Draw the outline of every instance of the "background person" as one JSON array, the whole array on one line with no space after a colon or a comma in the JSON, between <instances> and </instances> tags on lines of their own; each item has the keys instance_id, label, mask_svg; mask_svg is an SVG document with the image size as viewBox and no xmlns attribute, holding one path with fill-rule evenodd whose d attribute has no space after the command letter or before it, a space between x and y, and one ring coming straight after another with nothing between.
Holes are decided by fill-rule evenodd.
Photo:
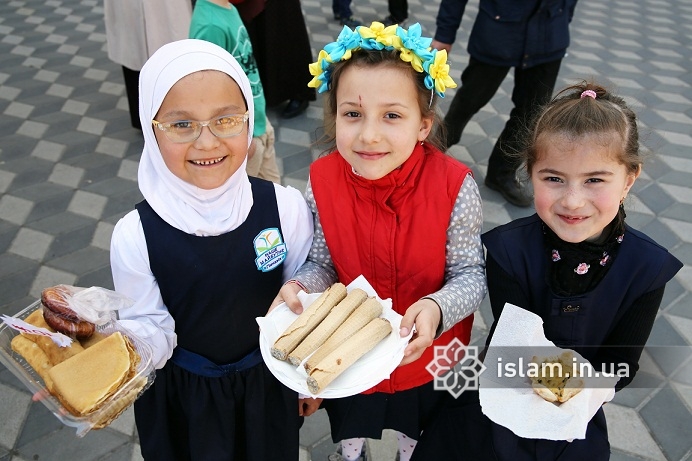
<instances>
[{"instance_id":1,"label":"background person","mask_svg":"<svg viewBox=\"0 0 692 461\"><path fill-rule=\"evenodd\" d=\"M309 35L299 0L245 0L236 5L250 37L256 62L263 85L266 103L270 108L288 101L280 113L282 118L289 119L302 114L308 107L310 102L316 99L315 90L306 86L309 80L304 70L313 60ZM285 46L276 46L279 42L289 39Z\"/></svg>"},{"instance_id":2,"label":"background person","mask_svg":"<svg viewBox=\"0 0 692 461\"><path fill-rule=\"evenodd\" d=\"M191 15L191 4L186 0L174 0L158 3L140 0L104 0L104 18L106 33L108 58L122 67L131 123L134 128L141 129L139 118L138 97L139 72L146 61L156 50L166 43L187 38Z\"/></svg>"},{"instance_id":3,"label":"background person","mask_svg":"<svg viewBox=\"0 0 692 461\"><path fill-rule=\"evenodd\" d=\"M521 207L528 207L532 204L530 194L515 177L518 165L515 159L519 151L523 130L533 112L551 99L562 59L569 44L569 26L577 0L480 0L479 9L468 42L469 63L461 76L461 86L457 89L444 120L447 133L446 147L457 144L469 120L492 99L510 69L514 67L514 85L511 98L514 105L489 157L485 185L501 193L508 202ZM438 12L433 47L450 52L468 0L442 0Z\"/></svg>"},{"instance_id":4,"label":"background person","mask_svg":"<svg viewBox=\"0 0 692 461\"><path fill-rule=\"evenodd\" d=\"M246 168L249 175L279 183L281 179L276 159L274 129L266 115L266 105L263 87L254 56L252 45L246 30L236 8L226 0L198 0L193 11L190 27L190 38L202 39L220 46L233 55L242 67L250 82L254 100L254 120L253 141L249 151Z\"/></svg>"},{"instance_id":5,"label":"background person","mask_svg":"<svg viewBox=\"0 0 692 461\"><path fill-rule=\"evenodd\" d=\"M362 24L361 22L353 17L352 13L351 4L351 0L332 0L332 10L334 15L334 19L340 22L341 25L351 27L349 28L354 28Z\"/></svg>"},{"instance_id":6,"label":"background person","mask_svg":"<svg viewBox=\"0 0 692 461\"><path fill-rule=\"evenodd\" d=\"M381 21L386 27L393 24L397 24L402 27L406 27L406 21L408 17L408 0L388 0L388 7L389 15Z\"/></svg>"}]
</instances>

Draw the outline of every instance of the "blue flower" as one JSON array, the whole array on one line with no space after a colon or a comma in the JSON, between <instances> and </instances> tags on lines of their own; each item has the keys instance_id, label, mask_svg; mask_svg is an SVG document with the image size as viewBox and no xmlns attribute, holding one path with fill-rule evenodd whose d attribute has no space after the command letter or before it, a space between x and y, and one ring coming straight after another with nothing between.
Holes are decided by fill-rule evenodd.
<instances>
[{"instance_id":1,"label":"blue flower","mask_svg":"<svg viewBox=\"0 0 692 461\"><path fill-rule=\"evenodd\" d=\"M430 47L432 42L432 38L426 37L421 37L422 29L419 23L412 24L408 30L401 28L397 29L397 34L401 39L403 46L418 55L425 60L425 56L430 53Z\"/></svg>"},{"instance_id":2,"label":"blue flower","mask_svg":"<svg viewBox=\"0 0 692 461\"><path fill-rule=\"evenodd\" d=\"M430 50L431 38L421 37L421 27L419 23L411 25L408 31L400 27L396 32L401 42L400 57L404 62L410 62L413 68L418 72L424 72L423 62L432 58L433 56Z\"/></svg>"},{"instance_id":3,"label":"blue flower","mask_svg":"<svg viewBox=\"0 0 692 461\"><path fill-rule=\"evenodd\" d=\"M352 50L359 47L361 42L361 36L357 31L351 30L348 26L344 26L336 41L326 45L324 49L327 53L331 62L337 62L341 60L346 60L350 59Z\"/></svg>"}]
</instances>

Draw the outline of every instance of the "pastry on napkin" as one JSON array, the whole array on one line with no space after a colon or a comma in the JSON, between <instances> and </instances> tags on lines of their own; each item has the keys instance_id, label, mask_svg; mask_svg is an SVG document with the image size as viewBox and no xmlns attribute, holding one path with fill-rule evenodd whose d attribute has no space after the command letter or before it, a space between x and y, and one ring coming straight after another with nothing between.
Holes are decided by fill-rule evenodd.
<instances>
[{"instance_id":1,"label":"pastry on napkin","mask_svg":"<svg viewBox=\"0 0 692 461\"><path fill-rule=\"evenodd\" d=\"M581 371L584 384L583 390L564 403L548 402L533 391L528 371L528 367L534 355L559 355L564 351L545 338L542 318L528 311L507 302L502 312L483 363L487 368L480 376L480 401L483 413L496 423L509 429L517 435L526 438L556 440L584 439L588 423L604 402L610 401L614 396L614 387L619 378L596 373L585 358L573 351L575 362ZM520 373L523 364L527 368Z\"/></svg>"}]
</instances>

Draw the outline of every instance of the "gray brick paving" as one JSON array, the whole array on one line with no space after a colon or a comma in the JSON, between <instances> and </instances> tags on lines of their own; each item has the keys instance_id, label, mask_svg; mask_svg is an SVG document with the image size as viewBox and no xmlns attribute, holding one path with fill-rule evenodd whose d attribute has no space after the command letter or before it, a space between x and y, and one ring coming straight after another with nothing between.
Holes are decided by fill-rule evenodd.
<instances>
[{"instance_id":1,"label":"gray brick paving","mask_svg":"<svg viewBox=\"0 0 692 461\"><path fill-rule=\"evenodd\" d=\"M130 128L121 70L106 57L102 5L98 0L5 0L0 6L0 314L13 314L34 301L43 287L59 283L112 288L108 263L108 244L114 223L141 198L136 186L137 163L142 145L141 133ZM636 2L580 0L572 26L572 44L562 66L558 86L593 78L618 90L638 112L644 146L651 154L629 204L629 221L667 247L686 264L669 285L635 383L606 406L614 461L692 460L692 268L692 26L692 0L641 0ZM126 412L108 428L78 438L41 405L33 402L25 387L4 367L0 367L0 461L36 460L140 460L132 411ZM281 106L267 112L277 132L277 153L285 184L304 189L310 163L321 151L312 145L320 133L322 110L318 100L303 115L288 121L278 117ZM480 179L484 176L488 156L510 110L511 74L491 102L469 124L461 142L449 152L469 165ZM331 18L330 2L323 0L303 0L314 54L338 34L340 27ZM301 433L301 460L324 460L333 448L323 410L307 420ZM481 185L486 229L532 212L506 204L499 195ZM450 58L456 80L468 59L465 46L478 2L471 0ZM420 21L426 34L433 34L438 1L410 0L410 21ZM354 15L367 23L387 15L386 0L355 0ZM386 431L382 441L368 441L369 452L376 461L393 460L396 444L392 434ZM486 299L475 322L472 343L481 345L492 318Z\"/></svg>"}]
</instances>

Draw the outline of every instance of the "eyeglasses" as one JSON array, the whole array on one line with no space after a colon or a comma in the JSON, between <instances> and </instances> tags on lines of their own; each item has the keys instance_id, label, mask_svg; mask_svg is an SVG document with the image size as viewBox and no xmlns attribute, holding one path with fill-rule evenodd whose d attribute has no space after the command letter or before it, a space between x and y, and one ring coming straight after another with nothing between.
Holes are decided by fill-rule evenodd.
<instances>
[{"instance_id":1,"label":"eyeglasses","mask_svg":"<svg viewBox=\"0 0 692 461\"><path fill-rule=\"evenodd\" d=\"M152 123L159 129L164 132L168 139L175 143L183 143L195 141L201 134L203 127L207 126L216 137L223 138L233 137L242 133L245 124L249 118L249 112L242 114L233 114L225 115L206 121L180 120L166 123L162 123L152 119Z\"/></svg>"}]
</instances>

